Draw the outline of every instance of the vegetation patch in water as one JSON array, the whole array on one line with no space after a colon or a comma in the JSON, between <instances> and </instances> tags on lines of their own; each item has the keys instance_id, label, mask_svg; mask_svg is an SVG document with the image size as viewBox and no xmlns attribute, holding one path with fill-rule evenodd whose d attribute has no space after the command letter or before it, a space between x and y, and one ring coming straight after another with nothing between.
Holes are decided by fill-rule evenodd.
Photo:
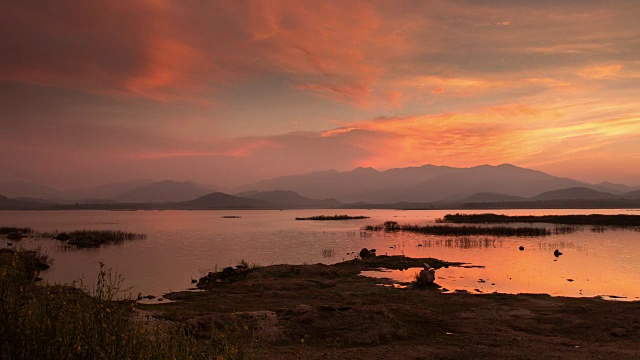
<instances>
[{"instance_id":1,"label":"vegetation patch in water","mask_svg":"<svg viewBox=\"0 0 640 360\"><path fill-rule=\"evenodd\" d=\"M318 215L320 216L302 217L298 217L294 220L322 220L320 221L327 220L350 220L363 219L367 219L370 217L366 216L360 216L338 215L331 215L333 216L325 215Z\"/></svg>"},{"instance_id":2,"label":"vegetation patch in water","mask_svg":"<svg viewBox=\"0 0 640 360\"><path fill-rule=\"evenodd\" d=\"M400 224L394 221L388 221L379 225L368 225L362 228L367 231L405 231L425 234L447 236L467 236L478 235L509 236L546 236L551 235L551 231L545 228L531 227L488 226L483 227L479 226L472 226L434 225L424 225Z\"/></svg>"},{"instance_id":3,"label":"vegetation patch in water","mask_svg":"<svg viewBox=\"0 0 640 360\"><path fill-rule=\"evenodd\" d=\"M594 214L588 215L548 215L536 216L532 215L524 216L506 215L488 213L484 214L447 214L438 222L451 223L548 223L557 224L580 225L609 226L640 226L640 215L629 215L625 214L611 215Z\"/></svg>"},{"instance_id":4,"label":"vegetation patch in water","mask_svg":"<svg viewBox=\"0 0 640 360\"><path fill-rule=\"evenodd\" d=\"M118 244L128 240L133 240L146 239L147 235L116 230L77 230L67 233L44 233L43 236L52 237L61 240L66 240L68 245L80 248L91 248L98 247L102 245L113 244Z\"/></svg>"}]
</instances>

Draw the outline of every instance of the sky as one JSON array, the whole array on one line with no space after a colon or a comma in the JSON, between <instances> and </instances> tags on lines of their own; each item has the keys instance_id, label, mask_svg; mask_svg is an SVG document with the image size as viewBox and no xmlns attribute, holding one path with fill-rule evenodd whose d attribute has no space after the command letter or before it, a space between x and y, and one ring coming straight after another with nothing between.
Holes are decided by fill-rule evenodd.
<instances>
[{"instance_id":1,"label":"sky","mask_svg":"<svg viewBox=\"0 0 640 360\"><path fill-rule=\"evenodd\" d=\"M636 0L444 1L341 1L91 0L28 0L0 2L0 181L24 180L66 188L142 178L188 180L221 187L251 183L264 178L330 169L349 170L356 167L393 168L431 164L461 167L507 163L590 182L610 181L640 186L640 3Z\"/></svg>"}]
</instances>

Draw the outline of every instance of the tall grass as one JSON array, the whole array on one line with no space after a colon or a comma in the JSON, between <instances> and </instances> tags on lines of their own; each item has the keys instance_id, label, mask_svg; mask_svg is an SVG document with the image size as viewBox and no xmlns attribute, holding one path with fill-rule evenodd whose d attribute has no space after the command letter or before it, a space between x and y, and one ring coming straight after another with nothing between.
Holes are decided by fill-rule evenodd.
<instances>
[{"instance_id":1,"label":"tall grass","mask_svg":"<svg viewBox=\"0 0 640 360\"><path fill-rule=\"evenodd\" d=\"M367 219L370 217L364 216L360 216L338 215L331 215L333 216L325 215L317 215L319 216L303 217L298 217L294 219L297 220L317 220L321 221L332 220L346 220L363 219Z\"/></svg>"},{"instance_id":2,"label":"tall grass","mask_svg":"<svg viewBox=\"0 0 640 360\"><path fill-rule=\"evenodd\" d=\"M79 289L75 287L39 285L34 282L34 271L19 252L3 252L0 263L0 358L7 359L239 359L252 355L243 350L241 336L227 333L223 330L215 330L202 339L191 336L194 332L187 324L164 321L152 322L134 316L134 302L120 298L119 279L101 265L98 282L93 289Z\"/></svg>"},{"instance_id":3,"label":"tall grass","mask_svg":"<svg viewBox=\"0 0 640 360\"><path fill-rule=\"evenodd\" d=\"M67 233L61 233L57 232L49 233L41 233L38 235L45 237L50 237L55 238L61 235L67 235L63 238L68 239L66 244L72 246L79 248L87 248L98 247L102 245L115 244L119 244L125 241L132 240L146 239L147 235L146 234L142 234L117 230L77 230Z\"/></svg>"},{"instance_id":4,"label":"tall grass","mask_svg":"<svg viewBox=\"0 0 640 360\"><path fill-rule=\"evenodd\" d=\"M0 227L0 235L8 235L13 233L30 234L34 231L30 228L28 227L9 227L4 226Z\"/></svg>"},{"instance_id":5,"label":"tall grass","mask_svg":"<svg viewBox=\"0 0 640 360\"><path fill-rule=\"evenodd\" d=\"M405 231L426 234L446 236L463 236L482 235L505 236L547 236L551 234L550 229L535 227L520 227L498 226L471 226L433 225L422 225L402 224L392 221L388 221L380 225L367 225L362 229L368 231Z\"/></svg>"},{"instance_id":6,"label":"tall grass","mask_svg":"<svg viewBox=\"0 0 640 360\"><path fill-rule=\"evenodd\" d=\"M486 213L487 214L449 214L445 215L441 222L458 223L546 223L576 225L613 226L640 226L640 215L630 215L626 214L608 215L597 214L583 215L547 215L535 216L531 215L521 216Z\"/></svg>"}]
</instances>

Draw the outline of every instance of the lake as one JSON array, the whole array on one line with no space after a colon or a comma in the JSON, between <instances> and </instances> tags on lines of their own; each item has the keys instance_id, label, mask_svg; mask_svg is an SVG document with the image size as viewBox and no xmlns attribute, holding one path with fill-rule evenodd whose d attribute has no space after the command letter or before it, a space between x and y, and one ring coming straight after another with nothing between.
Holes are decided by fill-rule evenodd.
<instances>
[{"instance_id":1,"label":"lake","mask_svg":"<svg viewBox=\"0 0 640 360\"><path fill-rule=\"evenodd\" d=\"M455 211L445 210L404 211L400 210L276 210L225 211L0 211L0 226L24 226L39 231L103 230L108 229L148 234L148 238L94 249L67 250L54 239L26 238L15 245L27 249L39 248L53 260L52 267L41 275L50 283L70 283L82 279L85 284L94 283L100 262L125 277L125 287L132 287L132 292L160 296L166 292L184 290L193 286L190 282L211 271L238 264L241 260L262 265L280 264L333 263L351 259L363 248L376 248L379 254L431 257L454 262L463 262L484 268L467 268L451 267L436 271L436 282L449 291L466 290L471 292L538 293L566 296L598 296L626 300L640 300L640 231L609 227L605 232L592 232L590 226L582 227L575 233L542 237L475 237L463 238L432 236L400 232L393 233L360 231L361 226L392 220L401 223L426 224ZM635 214L626 210L527 210L491 211L507 215L578 214ZM371 219L338 221L295 221L296 217L333 214L364 215ZM418 268L404 271L380 272L366 275L387 277L410 282ZM564 254L557 258L552 253L558 248ZM534 224L554 229L553 224ZM483 213L488 211L469 211L463 213ZM222 216L240 216L240 218L222 218Z\"/></svg>"}]
</instances>

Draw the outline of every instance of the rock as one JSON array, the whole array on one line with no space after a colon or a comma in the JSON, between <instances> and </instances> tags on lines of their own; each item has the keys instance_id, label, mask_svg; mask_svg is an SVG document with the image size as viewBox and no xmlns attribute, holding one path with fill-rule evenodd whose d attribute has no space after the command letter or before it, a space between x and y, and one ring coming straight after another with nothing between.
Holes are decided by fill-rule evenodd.
<instances>
[{"instance_id":1,"label":"rock","mask_svg":"<svg viewBox=\"0 0 640 360\"><path fill-rule=\"evenodd\" d=\"M425 269L421 270L416 281L418 285L424 285L431 284L434 282L435 278L435 269L429 268L423 268Z\"/></svg>"},{"instance_id":2,"label":"rock","mask_svg":"<svg viewBox=\"0 0 640 360\"><path fill-rule=\"evenodd\" d=\"M374 257L376 256L375 249L372 249L373 251L366 249L368 248L364 248L360 251L359 256L363 259L369 257Z\"/></svg>"},{"instance_id":3,"label":"rock","mask_svg":"<svg viewBox=\"0 0 640 360\"><path fill-rule=\"evenodd\" d=\"M324 311L336 311L338 310L334 307L329 305L320 305L319 308L319 310Z\"/></svg>"},{"instance_id":4,"label":"rock","mask_svg":"<svg viewBox=\"0 0 640 360\"><path fill-rule=\"evenodd\" d=\"M191 283L194 284L192 283L196 283L199 281L195 279L191 279Z\"/></svg>"},{"instance_id":5,"label":"rock","mask_svg":"<svg viewBox=\"0 0 640 360\"><path fill-rule=\"evenodd\" d=\"M556 257L560 257L558 256L562 255L562 251L561 253L557 248L554 252L554 256Z\"/></svg>"},{"instance_id":6,"label":"rock","mask_svg":"<svg viewBox=\"0 0 640 360\"><path fill-rule=\"evenodd\" d=\"M70 235L66 233L59 233L55 238L56 240L65 241L70 239Z\"/></svg>"},{"instance_id":7,"label":"rock","mask_svg":"<svg viewBox=\"0 0 640 360\"><path fill-rule=\"evenodd\" d=\"M164 300L165 299L161 297L156 300L159 302L160 302Z\"/></svg>"},{"instance_id":8,"label":"rock","mask_svg":"<svg viewBox=\"0 0 640 360\"><path fill-rule=\"evenodd\" d=\"M614 336L621 337L625 336L626 334L626 329L622 328L613 328L612 330L611 328L610 334Z\"/></svg>"},{"instance_id":9,"label":"rock","mask_svg":"<svg viewBox=\"0 0 640 360\"><path fill-rule=\"evenodd\" d=\"M521 251L525 250L524 246L520 246L519 249Z\"/></svg>"},{"instance_id":10,"label":"rock","mask_svg":"<svg viewBox=\"0 0 640 360\"><path fill-rule=\"evenodd\" d=\"M141 298L146 299L147 299L151 300L156 298L156 296L152 295L148 295Z\"/></svg>"}]
</instances>

